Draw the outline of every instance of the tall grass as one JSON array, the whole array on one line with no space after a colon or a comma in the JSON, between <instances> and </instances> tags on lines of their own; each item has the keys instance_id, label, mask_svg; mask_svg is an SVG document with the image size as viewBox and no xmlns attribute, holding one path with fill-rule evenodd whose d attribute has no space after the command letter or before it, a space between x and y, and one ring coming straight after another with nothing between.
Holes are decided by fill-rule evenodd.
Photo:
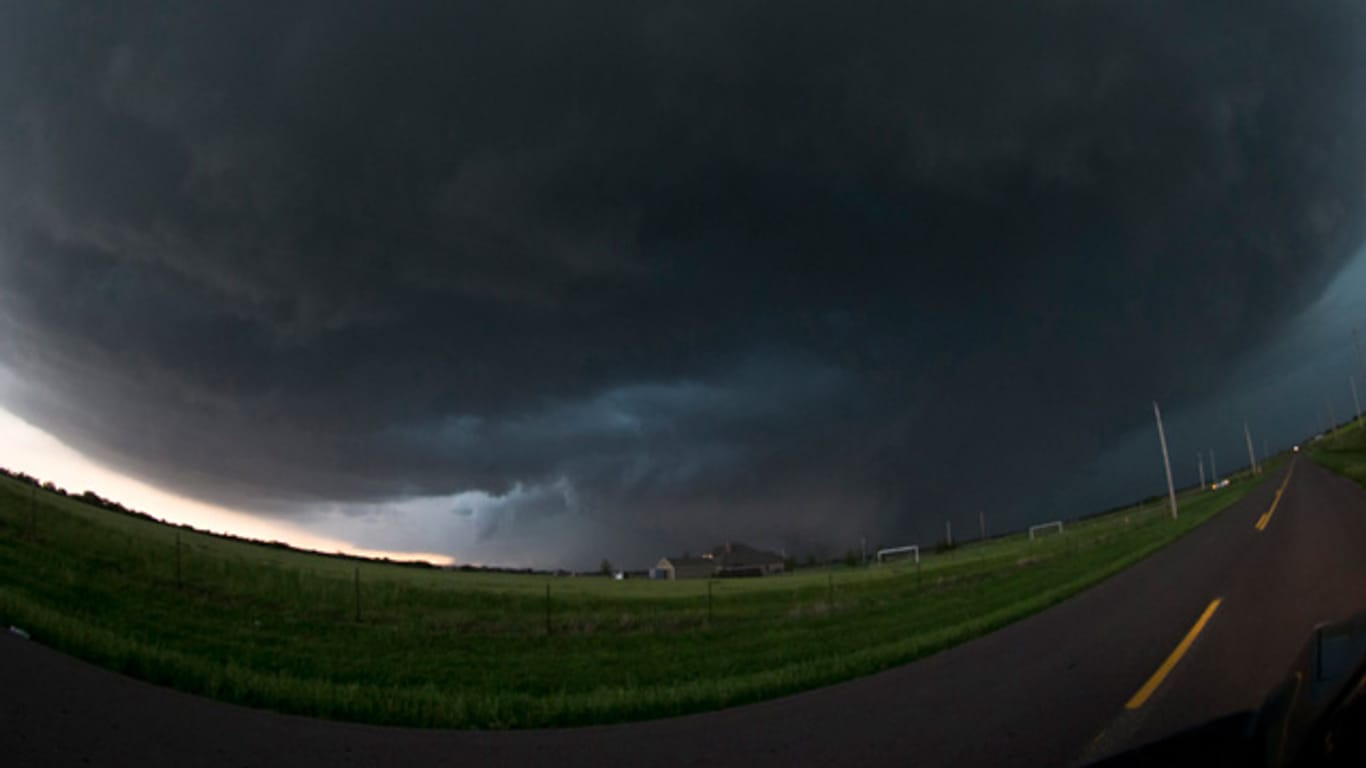
<instances>
[{"instance_id":1,"label":"tall grass","mask_svg":"<svg viewBox=\"0 0 1366 768\"><path fill-rule=\"evenodd\" d=\"M1335 471L1366 485L1366 419L1359 419L1335 430L1324 438L1312 444L1308 451L1314 460Z\"/></svg>"},{"instance_id":2,"label":"tall grass","mask_svg":"<svg viewBox=\"0 0 1366 768\"><path fill-rule=\"evenodd\" d=\"M0 477L0 623L23 626L36 640L138 678L242 704L332 718L391 724L471 728L510 728L597 723L673 715L759 700L875 672L965 641L1045 608L1121 570L1208 519L1252 488L1254 480L1185 501L1179 522L1170 520L1164 506L1128 510L1070 525L1065 533L1031 542L1021 535L965 546L947 554L863 568L820 568L779 577L711 582L699 581L661 582L421 570L252 545L126 516L39 491L31 502L29 486Z\"/></svg>"}]
</instances>

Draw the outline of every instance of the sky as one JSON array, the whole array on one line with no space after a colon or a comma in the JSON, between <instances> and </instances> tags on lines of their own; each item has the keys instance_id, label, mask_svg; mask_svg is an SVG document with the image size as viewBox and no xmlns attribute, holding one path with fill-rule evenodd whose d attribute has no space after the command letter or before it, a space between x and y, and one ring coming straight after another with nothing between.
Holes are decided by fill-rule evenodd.
<instances>
[{"instance_id":1,"label":"sky","mask_svg":"<svg viewBox=\"0 0 1366 768\"><path fill-rule=\"evenodd\" d=\"M981 512L996 532L1085 514L1161 492L1164 484L1151 407L1162 403L1178 486L1197 480L1196 452L1214 450L1221 472L1247 463L1242 424L1275 451L1351 413L1352 327L1366 326L1366 5L1340 2L957 2L789 2L239 3L4 4L0 27L0 462L79 490L88 487L162 517L316 546L519 566L592 567L603 557L630 568L731 540L823 557L868 544L933 543L948 520L971 534Z\"/></svg>"}]
</instances>

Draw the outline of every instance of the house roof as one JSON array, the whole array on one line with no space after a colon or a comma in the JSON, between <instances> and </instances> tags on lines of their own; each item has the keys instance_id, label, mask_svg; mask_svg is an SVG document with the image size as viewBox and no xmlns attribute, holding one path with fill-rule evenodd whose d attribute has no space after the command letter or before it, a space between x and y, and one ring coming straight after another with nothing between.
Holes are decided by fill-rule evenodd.
<instances>
[{"instance_id":1,"label":"house roof","mask_svg":"<svg viewBox=\"0 0 1366 768\"><path fill-rule=\"evenodd\" d=\"M709 567L721 569L731 569L773 565L784 561L783 556L770 551L758 549L742 543L729 543L712 548L711 553L700 557L666 557L661 559L659 563L660 568L666 564L673 567Z\"/></svg>"},{"instance_id":2,"label":"house roof","mask_svg":"<svg viewBox=\"0 0 1366 768\"><path fill-rule=\"evenodd\" d=\"M753 551L754 552L734 553L720 557L721 568L732 568L770 565L783 562L783 558L779 555L771 552Z\"/></svg>"},{"instance_id":3,"label":"house roof","mask_svg":"<svg viewBox=\"0 0 1366 768\"><path fill-rule=\"evenodd\" d=\"M710 559L698 557L666 557L661 560L661 564L665 562L674 567L705 566L715 566L716 562Z\"/></svg>"},{"instance_id":4,"label":"house roof","mask_svg":"<svg viewBox=\"0 0 1366 768\"><path fill-rule=\"evenodd\" d=\"M725 555L748 552L756 552L761 551L747 544L740 542L727 542L727 543L713 547L710 554L714 557L721 557Z\"/></svg>"},{"instance_id":5,"label":"house roof","mask_svg":"<svg viewBox=\"0 0 1366 768\"><path fill-rule=\"evenodd\" d=\"M729 543L713 549L713 555L722 568L735 568L770 565L783 562L784 558L780 555L770 551L758 549L742 543Z\"/></svg>"}]
</instances>

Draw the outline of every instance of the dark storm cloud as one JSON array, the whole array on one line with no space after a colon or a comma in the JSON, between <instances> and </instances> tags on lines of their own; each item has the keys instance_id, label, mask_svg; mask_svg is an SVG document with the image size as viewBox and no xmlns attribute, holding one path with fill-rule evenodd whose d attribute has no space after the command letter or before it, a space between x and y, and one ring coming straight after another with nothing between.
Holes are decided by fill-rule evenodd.
<instances>
[{"instance_id":1,"label":"dark storm cloud","mask_svg":"<svg viewBox=\"0 0 1366 768\"><path fill-rule=\"evenodd\" d=\"M1194 401L1224 384L1219 371L1316 295L1362 239L1364 12L1354 3L974 3L854 4L552 3L327 4L15 4L0 22L0 359L24 381L7 405L93 456L166 485L247 507L550 487L529 517L573 513L620 530L624 547L643 530L810 541L915 534L924 509L995 504L1051 483L1041 468L1102 449L1145 420L1150 396ZM1043 432L1044 450L1003 450ZM992 483L971 480L990 462Z\"/></svg>"}]
</instances>

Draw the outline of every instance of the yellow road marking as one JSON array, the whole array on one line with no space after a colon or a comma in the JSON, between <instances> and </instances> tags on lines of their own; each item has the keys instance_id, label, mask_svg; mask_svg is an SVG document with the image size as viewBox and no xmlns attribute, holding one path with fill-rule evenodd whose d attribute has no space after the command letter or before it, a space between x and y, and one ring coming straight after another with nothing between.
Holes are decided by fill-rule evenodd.
<instances>
[{"instance_id":1,"label":"yellow road marking","mask_svg":"<svg viewBox=\"0 0 1366 768\"><path fill-rule=\"evenodd\" d=\"M1126 704L1126 709L1133 710L1142 707L1166 678L1188 650L1221 603L1221 598L1216 598L1210 603L1201 616L1179 644L1152 676Z\"/></svg>"},{"instance_id":2,"label":"yellow road marking","mask_svg":"<svg viewBox=\"0 0 1366 768\"><path fill-rule=\"evenodd\" d=\"M1291 478L1295 467L1293 461L1285 479L1276 493L1271 506L1266 513L1261 516L1255 525L1256 530L1260 531L1264 531L1268 525Z\"/></svg>"}]
</instances>

